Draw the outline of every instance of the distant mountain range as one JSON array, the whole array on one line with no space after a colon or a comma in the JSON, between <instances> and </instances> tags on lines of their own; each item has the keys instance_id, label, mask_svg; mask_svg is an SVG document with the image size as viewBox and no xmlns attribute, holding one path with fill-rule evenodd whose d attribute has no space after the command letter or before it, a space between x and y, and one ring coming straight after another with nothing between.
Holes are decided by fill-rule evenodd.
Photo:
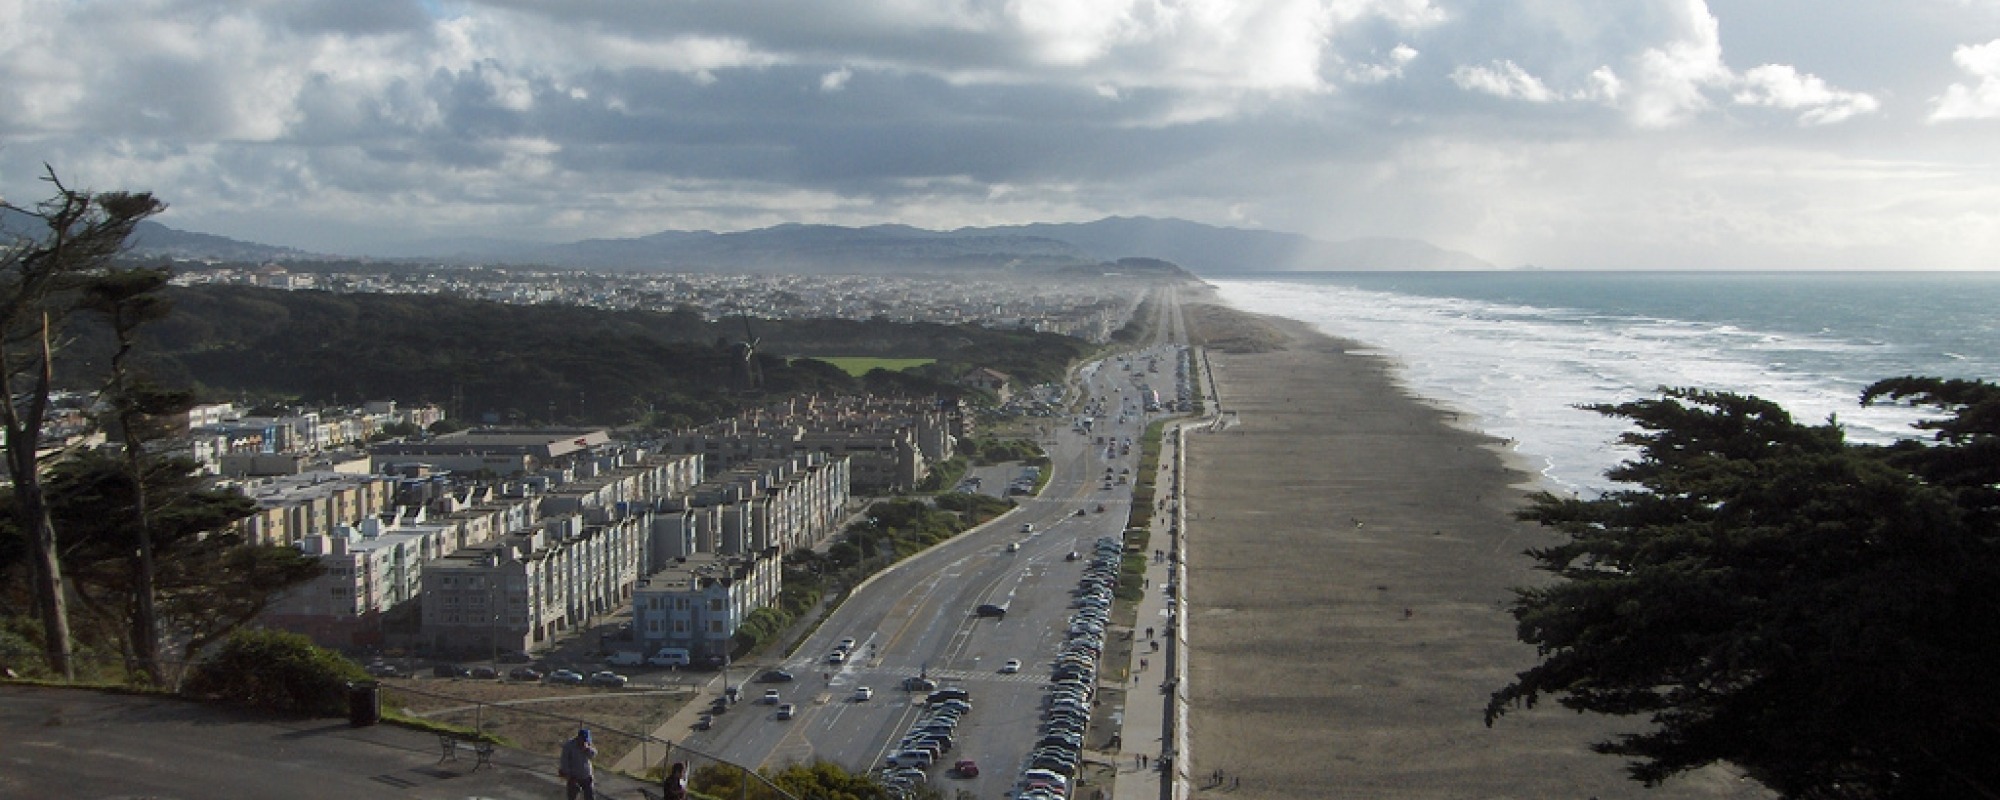
<instances>
[{"instance_id":1,"label":"distant mountain range","mask_svg":"<svg viewBox=\"0 0 2000 800\"><path fill-rule=\"evenodd\" d=\"M199 260L246 261L357 258L582 268L702 272L810 272L1013 271L1036 273L1084 268L1111 271L1134 265L1154 266L1142 259L1160 259L1202 276L1305 270L1365 271L1491 270L1495 266L1474 256L1413 239L1369 238L1329 242L1295 234L1212 226L1177 219L1114 217L1087 223L1037 224L934 231L901 225L854 227L790 224L740 232L666 231L636 238L586 240L555 245L487 239L428 240L379 249L367 254L320 254L179 230L149 221L137 228L132 249L136 255ZM18 230L19 218L0 218L0 229Z\"/></svg>"},{"instance_id":2,"label":"distant mountain range","mask_svg":"<svg viewBox=\"0 0 2000 800\"><path fill-rule=\"evenodd\" d=\"M487 240L412 243L378 255L480 262L556 264L577 267L711 271L729 269L784 271L974 267L1026 269L1107 262L1130 257L1167 260L1200 275L1307 270L1491 270L1495 266L1474 256L1412 239L1374 238L1327 242L1295 234L1211 226L1177 219L1114 217L1091 222L966 228L939 232L901 225L859 227L789 224L742 232L666 231L638 238L589 240L559 245L530 245Z\"/></svg>"}]
</instances>

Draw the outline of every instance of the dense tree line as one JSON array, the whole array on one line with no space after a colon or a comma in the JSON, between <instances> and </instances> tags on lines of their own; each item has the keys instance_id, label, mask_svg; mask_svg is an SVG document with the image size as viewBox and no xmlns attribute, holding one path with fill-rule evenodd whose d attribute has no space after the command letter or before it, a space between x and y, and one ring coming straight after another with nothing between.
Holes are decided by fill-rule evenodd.
<instances>
[{"instance_id":1,"label":"dense tree line","mask_svg":"<svg viewBox=\"0 0 2000 800\"><path fill-rule=\"evenodd\" d=\"M1882 446L1849 443L1836 423L1799 424L1777 405L1754 397L1684 389L1653 399L1595 408L1639 427L1623 437L1640 455L1608 474L1632 487L1589 499L1540 494L1523 515L1569 534L1566 542L1530 552L1559 581L1520 591L1513 608L1522 639L1539 647L1541 662L1492 697L1487 720L1547 696L1577 711L1647 718L1651 729L1599 742L1596 750L1630 758L1632 776L1651 785L1717 760L1735 763L1788 798L2000 797L2000 683L1992 678L2000 659L2000 385L1975 381L1903 377L1866 389L1862 402L1908 402L1936 412L1919 426L1933 436Z\"/></svg>"},{"instance_id":2,"label":"dense tree line","mask_svg":"<svg viewBox=\"0 0 2000 800\"><path fill-rule=\"evenodd\" d=\"M686 425L715 419L769 398L816 391L872 391L959 396L956 378L975 366L993 367L1030 383L1056 379L1087 347L1081 340L1054 334L874 320L808 320L706 321L690 309L665 312L609 311L569 306L521 306L429 295L338 294L205 285L167 291L174 311L142 332L146 366L165 381L191 386L205 399L347 403L386 398L451 405L462 400L459 416L497 415L502 422L624 423L652 415L661 425ZM935 358L937 362L909 372L878 371L858 380L811 356L830 355ZM111 351L107 328L79 327L80 346L70 356L84 372ZM745 386L739 342L754 336L761 384L753 391Z\"/></svg>"}]
</instances>

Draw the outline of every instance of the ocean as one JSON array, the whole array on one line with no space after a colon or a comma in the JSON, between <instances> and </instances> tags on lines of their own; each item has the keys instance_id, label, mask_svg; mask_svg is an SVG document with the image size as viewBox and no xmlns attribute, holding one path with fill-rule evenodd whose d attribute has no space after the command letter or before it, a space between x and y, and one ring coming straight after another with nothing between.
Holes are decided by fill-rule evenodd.
<instances>
[{"instance_id":1,"label":"ocean","mask_svg":"<svg viewBox=\"0 0 2000 800\"><path fill-rule=\"evenodd\" d=\"M1779 403L1801 422L1839 421L1850 441L1881 442L1923 434L1910 428L1923 415L1908 407L1858 405L1861 389L1879 379L1909 375L2000 380L2000 273L1642 273L1525 271L1481 273L1281 273L1209 281L1233 308L1301 320L1330 335L1351 339L1391 359L1406 390L1461 413L1461 423L1502 439L1555 490L1591 495L1616 486L1603 473L1635 454L1615 441L1630 426L1576 406L1655 397L1660 387L1696 387L1758 396Z\"/></svg>"}]
</instances>

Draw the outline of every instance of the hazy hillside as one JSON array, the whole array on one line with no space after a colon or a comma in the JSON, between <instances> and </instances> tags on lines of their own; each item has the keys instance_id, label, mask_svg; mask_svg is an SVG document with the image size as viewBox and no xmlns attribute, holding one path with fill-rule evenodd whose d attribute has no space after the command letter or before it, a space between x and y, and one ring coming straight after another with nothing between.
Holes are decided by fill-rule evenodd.
<instances>
[{"instance_id":1,"label":"hazy hillside","mask_svg":"<svg viewBox=\"0 0 2000 800\"><path fill-rule=\"evenodd\" d=\"M985 233L1004 232L1051 238L1067 242L1098 258L1136 256L1168 259L1202 276L1249 272L1307 270L1345 271L1360 270L1485 270L1495 266L1468 254L1446 250L1416 239L1374 238L1326 242L1295 234L1211 226L1175 219L1113 217L1088 223L1046 224L977 229Z\"/></svg>"},{"instance_id":2,"label":"hazy hillside","mask_svg":"<svg viewBox=\"0 0 2000 800\"><path fill-rule=\"evenodd\" d=\"M586 240L554 245L462 238L407 243L360 257L600 269L688 272L887 273L1011 272L1030 276L1068 274L1080 269L1108 269L1119 259L1142 258L1171 262L1201 276L1300 270L1488 270L1495 266L1474 256L1411 239L1372 238L1327 242L1295 234L1211 226L1177 219L1113 217L1087 223L1037 224L934 231L899 225L861 227L789 224L742 232L664 231L642 237ZM141 225L131 248L136 256L229 261L291 260L321 257L291 249L178 230L149 221ZM0 219L0 229L19 226L17 219Z\"/></svg>"}]
</instances>

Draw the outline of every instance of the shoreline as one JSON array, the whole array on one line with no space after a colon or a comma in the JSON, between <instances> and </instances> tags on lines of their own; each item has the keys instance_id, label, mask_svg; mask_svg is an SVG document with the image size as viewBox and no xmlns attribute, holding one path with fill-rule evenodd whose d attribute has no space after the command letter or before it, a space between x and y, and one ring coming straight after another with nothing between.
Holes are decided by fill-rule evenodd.
<instances>
[{"instance_id":1,"label":"shoreline","mask_svg":"<svg viewBox=\"0 0 2000 800\"><path fill-rule=\"evenodd\" d=\"M1589 743L1642 727L1643 720L1582 717L1553 705L1510 713L1488 729L1482 715L1487 697L1535 662L1534 649L1515 640L1511 589L1545 580L1522 551L1558 541L1553 533L1512 517L1531 491L1554 488L1499 439L1456 424L1456 412L1412 394L1395 379L1393 362L1378 351L1321 333L1302 322L1238 311L1201 291L1186 307L1195 343L1204 346L1222 404L1237 420L1224 430L1190 429L1185 438L1187 535L1188 719L1191 793L1225 792L1234 797L1768 797L1727 769L1710 768L1649 790L1625 777L1623 760L1590 752ZM1216 769L1229 779L1219 788L1208 785Z\"/></svg>"}]
</instances>

